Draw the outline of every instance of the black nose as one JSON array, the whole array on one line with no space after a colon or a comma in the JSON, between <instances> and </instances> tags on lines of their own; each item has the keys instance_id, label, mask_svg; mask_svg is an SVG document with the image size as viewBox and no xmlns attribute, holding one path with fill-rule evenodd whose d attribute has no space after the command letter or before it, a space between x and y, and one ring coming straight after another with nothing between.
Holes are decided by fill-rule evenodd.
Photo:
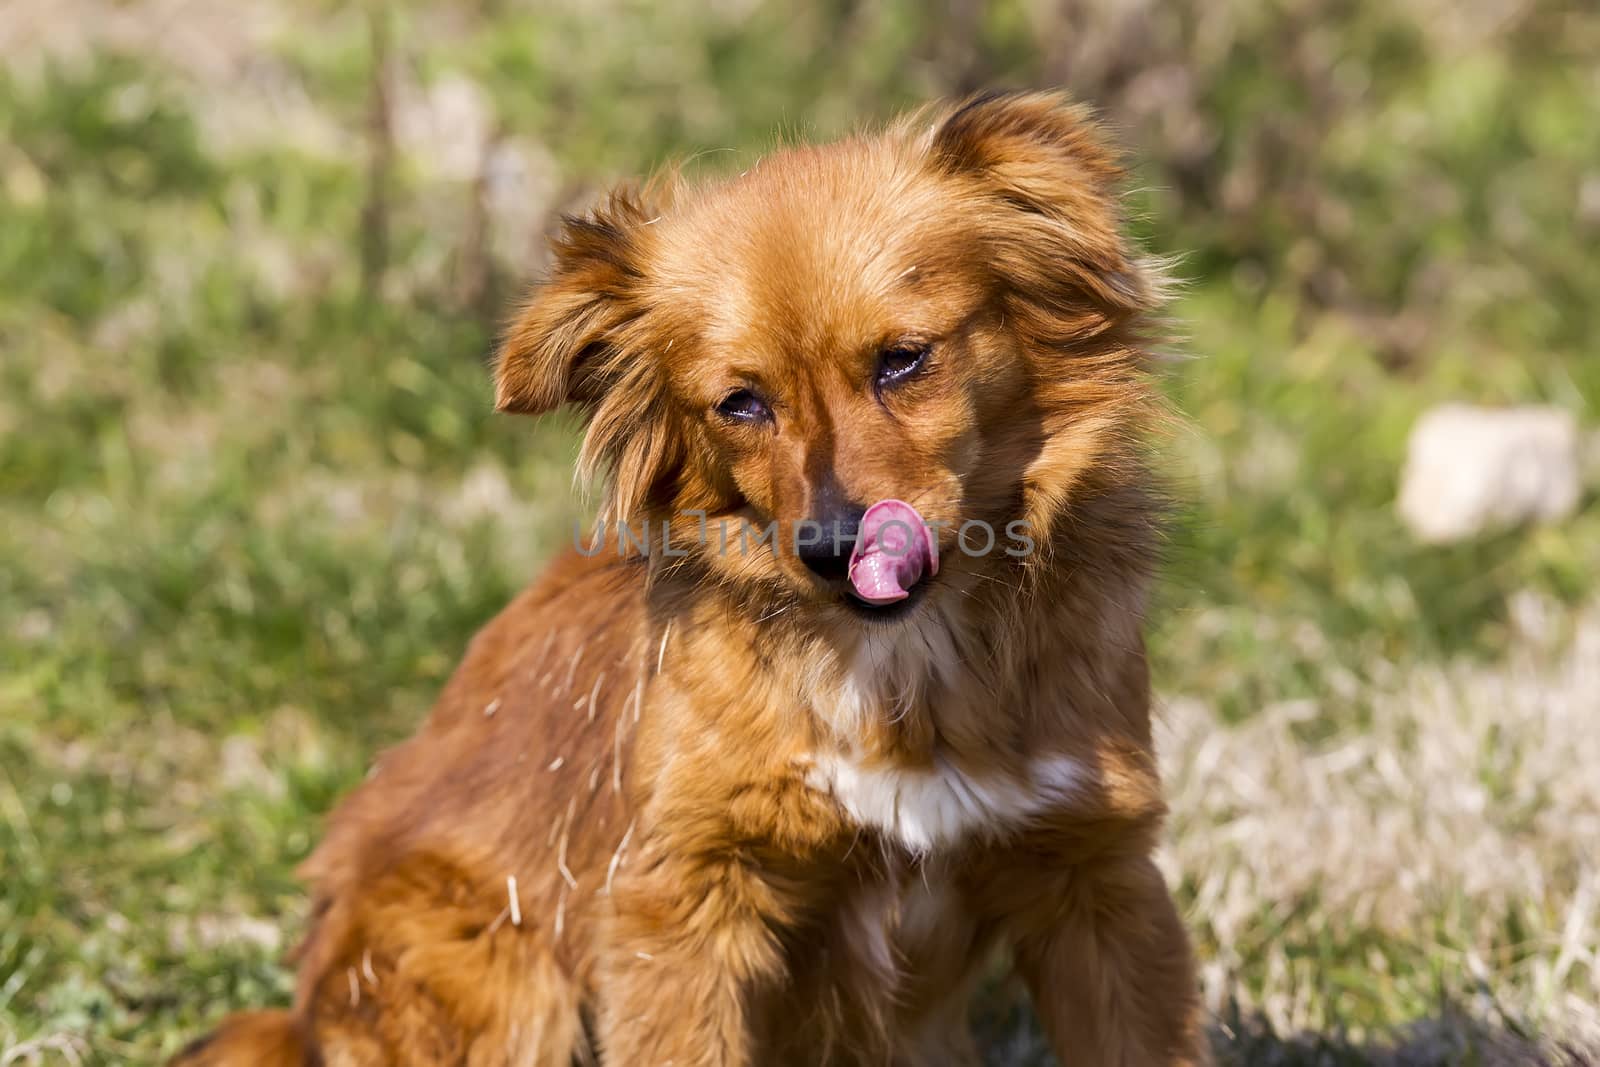
<instances>
[{"instance_id":1,"label":"black nose","mask_svg":"<svg viewBox=\"0 0 1600 1067\"><path fill-rule=\"evenodd\" d=\"M846 503L830 510L828 514L796 523L794 537L796 554L809 570L823 579L843 579L847 577L849 561L856 542L860 521L866 510L862 506Z\"/></svg>"}]
</instances>

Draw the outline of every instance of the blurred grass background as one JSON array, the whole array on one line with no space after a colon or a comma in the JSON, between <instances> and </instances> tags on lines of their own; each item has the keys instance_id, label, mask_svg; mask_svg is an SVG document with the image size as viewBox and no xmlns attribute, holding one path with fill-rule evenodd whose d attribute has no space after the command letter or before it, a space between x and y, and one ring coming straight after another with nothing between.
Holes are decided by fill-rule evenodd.
<instances>
[{"instance_id":1,"label":"blurred grass background","mask_svg":"<svg viewBox=\"0 0 1600 1067\"><path fill-rule=\"evenodd\" d=\"M1592 423L1600 392L1600 11L1588 0L977 0L659 5L614 0L346 5L316 0L11 0L0 12L0 1062L153 1063L227 1008L286 1001L290 978L278 963L305 912L290 870L377 748L410 732L474 630L529 578L584 506L570 485L573 425L491 417L485 363L501 313L543 261L543 233L605 185L684 155L708 175L737 168L784 137L827 137L931 98L993 86L1064 85L1099 106L1131 151L1130 205L1152 250L1182 255L1184 347L1168 385L1193 424L1167 448L1184 501L1155 631L1157 681L1171 708L1163 752L1176 797L1169 868L1198 939L1224 1063L1575 1063L1598 1050L1596 934L1600 892L1600 516L1592 485L1573 520L1442 548L1414 545L1391 509L1408 426L1435 401L1556 403ZM1044 1062L1024 1008L998 987L982 1011L992 1063Z\"/></svg>"}]
</instances>

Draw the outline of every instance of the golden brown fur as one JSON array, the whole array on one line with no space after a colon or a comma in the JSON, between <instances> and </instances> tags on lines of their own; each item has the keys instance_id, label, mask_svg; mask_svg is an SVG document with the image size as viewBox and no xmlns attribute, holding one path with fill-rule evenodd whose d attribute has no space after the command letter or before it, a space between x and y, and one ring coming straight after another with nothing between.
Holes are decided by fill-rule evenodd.
<instances>
[{"instance_id":1,"label":"golden brown fur","mask_svg":"<svg viewBox=\"0 0 1600 1067\"><path fill-rule=\"evenodd\" d=\"M177 1061L188 1065L279 1064L932 1064L977 1062L965 1025L965 1001L987 959L1008 951L1062 1060L1076 1064L1187 1064L1203 1059L1188 945L1151 855L1163 808L1152 754L1141 618L1158 518L1139 444L1157 410L1145 378L1144 319L1159 303L1159 277L1122 236L1115 162L1086 115L1050 95L987 97L829 146L787 148L730 181L694 188L670 179L567 223L553 272L509 331L498 368L498 406L532 414L573 402L587 417L586 464L608 473L608 517L675 521L645 552L567 553L477 637L427 723L340 806L305 872L316 898L292 1012L238 1017ZM865 502L898 496L939 523L942 570L910 612L882 623L805 569L785 538L830 493ZM779 523L778 545L723 551L681 523L691 508L717 522ZM1025 555L960 551L957 523L1025 521L1036 549ZM909 340L928 351L926 368L893 389L872 385L882 351ZM715 410L729 390L750 387L771 404L770 422L733 423Z\"/></svg>"}]
</instances>

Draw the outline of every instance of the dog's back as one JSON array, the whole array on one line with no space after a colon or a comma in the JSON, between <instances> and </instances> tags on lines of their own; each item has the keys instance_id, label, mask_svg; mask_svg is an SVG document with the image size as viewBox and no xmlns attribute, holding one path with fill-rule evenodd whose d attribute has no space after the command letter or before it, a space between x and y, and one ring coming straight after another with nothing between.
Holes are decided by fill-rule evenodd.
<instances>
[{"instance_id":1,"label":"dog's back","mask_svg":"<svg viewBox=\"0 0 1600 1067\"><path fill-rule=\"evenodd\" d=\"M311 1055L295 1017L285 1011L264 1011L238 1014L230 1017L217 1030L185 1047L171 1062L171 1067L240 1067L247 1064L257 1067L303 1067L320 1061Z\"/></svg>"}]
</instances>

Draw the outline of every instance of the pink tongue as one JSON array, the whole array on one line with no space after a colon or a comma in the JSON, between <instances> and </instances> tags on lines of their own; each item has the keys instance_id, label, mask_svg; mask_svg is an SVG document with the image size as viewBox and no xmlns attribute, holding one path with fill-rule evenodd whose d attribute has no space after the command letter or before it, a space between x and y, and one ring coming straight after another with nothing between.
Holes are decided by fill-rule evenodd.
<instances>
[{"instance_id":1,"label":"pink tongue","mask_svg":"<svg viewBox=\"0 0 1600 1067\"><path fill-rule=\"evenodd\" d=\"M907 598L909 589L925 575L938 574L937 544L919 514L910 504L894 499L884 499L868 508L861 519L857 540L849 562L848 576L857 596L872 604L887 604Z\"/></svg>"}]
</instances>

